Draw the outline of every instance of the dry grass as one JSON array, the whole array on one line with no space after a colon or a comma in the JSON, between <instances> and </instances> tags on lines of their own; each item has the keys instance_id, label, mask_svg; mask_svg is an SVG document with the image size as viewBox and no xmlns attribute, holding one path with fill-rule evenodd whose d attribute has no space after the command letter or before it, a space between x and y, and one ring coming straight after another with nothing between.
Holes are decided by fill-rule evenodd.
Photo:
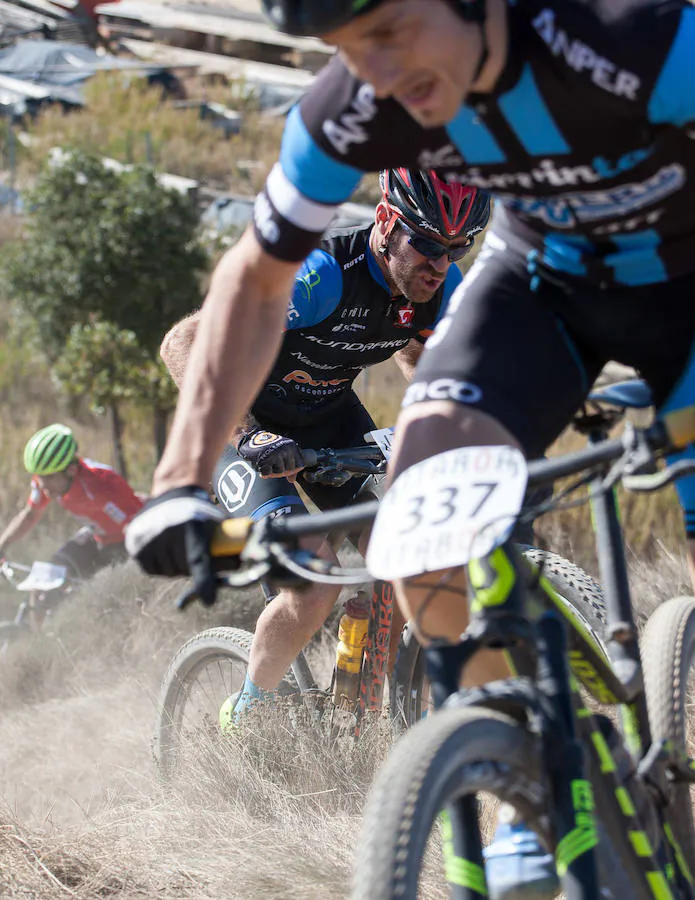
<instances>
[{"instance_id":1,"label":"dry grass","mask_svg":"<svg viewBox=\"0 0 695 900\"><path fill-rule=\"evenodd\" d=\"M86 108L65 115L57 108L46 109L31 127L32 146L22 170L29 178L43 162L49 149L54 146L68 146L99 153L129 163L151 163L159 170L203 181L220 189L233 189L238 192L256 191L260 188L270 167L277 157L284 120L262 117L252 109L244 110L244 126L241 133L227 140L208 120L202 120L195 109L176 109L171 101L162 102L160 90L136 81L126 86L118 75L102 73L91 80L85 90ZM212 88L208 91L229 102L233 99L230 89Z\"/></svg>"},{"instance_id":2,"label":"dry grass","mask_svg":"<svg viewBox=\"0 0 695 900\"><path fill-rule=\"evenodd\" d=\"M180 585L144 579L131 565L100 573L87 591L66 601L56 614L53 635L12 645L0 665L0 897L44 900L157 897L169 900L345 898L365 791L389 744L388 729L378 723L356 747L330 744L321 732L296 726L286 712L250 716L243 730L229 739L213 734L206 751L173 786L158 781L151 755L157 688L173 650L196 630L225 622L251 628L261 603L257 593L226 594L212 611L194 609L184 615L173 611L173 599ZM663 553L658 565L633 565L633 580L640 607L646 609L685 588L685 569L679 558ZM324 636L314 650L328 666L332 645ZM422 892L425 898L444 896L433 882Z\"/></svg>"}]
</instances>

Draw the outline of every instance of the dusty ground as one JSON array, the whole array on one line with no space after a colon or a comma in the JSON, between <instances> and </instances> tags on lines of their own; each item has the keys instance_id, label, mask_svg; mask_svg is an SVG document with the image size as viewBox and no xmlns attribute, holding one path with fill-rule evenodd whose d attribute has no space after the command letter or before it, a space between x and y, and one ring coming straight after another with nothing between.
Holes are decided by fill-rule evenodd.
<instances>
[{"instance_id":1,"label":"dusty ground","mask_svg":"<svg viewBox=\"0 0 695 900\"><path fill-rule=\"evenodd\" d=\"M4 898L80 898L162 898L198 900L237 898L322 900L347 897L351 862L363 799L375 765L386 752L388 741L378 730L355 751L334 751L311 731L295 731L281 722L259 723L240 740L224 743L211 767L191 772L172 788L158 781L151 753L158 685L171 654L187 637L204 627L223 622L249 627L259 604L255 593L226 598L209 614L196 609L181 615L172 609L177 587L145 579L129 566L101 574L87 594L69 599L56 616L54 637L15 643L0 661L0 896ZM664 558L661 572L636 569L635 578L641 605L648 608L684 586L681 560ZM445 896L432 887L426 897Z\"/></svg>"}]
</instances>

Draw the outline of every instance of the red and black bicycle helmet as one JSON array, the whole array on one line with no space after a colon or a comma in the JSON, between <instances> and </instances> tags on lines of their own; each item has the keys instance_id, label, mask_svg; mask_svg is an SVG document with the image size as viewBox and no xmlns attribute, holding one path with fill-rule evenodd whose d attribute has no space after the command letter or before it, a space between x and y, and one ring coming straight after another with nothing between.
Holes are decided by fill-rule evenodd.
<instances>
[{"instance_id":1,"label":"red and black bicycle helmet","mask_svg":"<svg viewBox=\"0 0 695 900\"><path fill-rule=\"evenodd\" d=\"M436 233L439 238L449 241L465 236L471 238L486 226L490 216L490 199L487 193L477 188L456 183L449 184L438 177L434 171L399 168L381 171L380 176L382 198L396 214L417 230Z\"/></svg>"},{"instance_id":2,"label":"red and black bicycle helmet","mask_svg":"<svg viewBox=\"0 0 695 900\"><path fill-rule=\"evenodd\" d=\"M320 36L344 25L358 16L370 12L385 0L262 0L263 7L267 15L276 28L288 34L311 36ZM466 20L481 23L485 17L485 0L448 0Z\"/></svg>"}]
</instances>

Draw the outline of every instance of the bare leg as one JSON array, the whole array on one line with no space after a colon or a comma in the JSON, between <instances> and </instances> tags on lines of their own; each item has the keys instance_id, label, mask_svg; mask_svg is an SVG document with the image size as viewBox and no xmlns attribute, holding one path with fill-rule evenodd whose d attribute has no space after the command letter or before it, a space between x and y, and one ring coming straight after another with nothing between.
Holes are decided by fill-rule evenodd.
<instances>
[{"instance_id":1,"label":"bare leg","mask_svg":"<svg viewBox=\"0 0 695 900\"><path fill-rule=\"evenodd\" d=\"M251 649L248 671L250 678L255 685L265 690L273 690L277 688L294 659L321 627L330 613L338 597L339 588L332 585L313 584L307 590L283 589L265 609L258 620ZM304 540L303 545L318 552L323 559L335 559L335 555L327 542L322 538Z\"/></svg>"},{"instance_id":2,"label":"bare leg","mask_svg":"<svg viewBox=\"0 0 695 900\"><path fill-rule=\"evenodd\" d=\"M464 446L495 445L518 446L511 434L491 417L475 409L448 401L433 401L412 406L403 410L399 416L396 433L397 437L390 467L391 477L395 477L410 466L437 453ZM431 592L420 585L436 583L446 572L428 574L416 579L409 579L407 586L400 582L396 584L397 598L404 616L415 624L419 639L425 647L436 636L455 642L468 625L469 618L466 600L466 582L464 573L457 573L448 581L447 588L430 597ZM495 651L483 651L467 666L465 682L467 686L483 684L488 681L509 676L510 671L503 654Z\"/></svg>"}]
</instances>

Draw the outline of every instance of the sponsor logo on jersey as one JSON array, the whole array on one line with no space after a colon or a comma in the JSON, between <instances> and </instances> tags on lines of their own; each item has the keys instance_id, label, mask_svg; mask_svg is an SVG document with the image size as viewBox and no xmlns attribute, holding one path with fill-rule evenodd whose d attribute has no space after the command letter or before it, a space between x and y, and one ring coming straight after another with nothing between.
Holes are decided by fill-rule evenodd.
<instances>
[{"instance_id":1,"label":"sponsor logo on jersey","mask_svg":"<svg viewBox=\"0 0 695 900\"><path fill-rule=\"evenodd\" d=\"M608 190L565 194L556 198L518 197L503 194L497 195L513 208L524 214L538 219L555 228L575 228L578 223L590 223L602 219L615 219L626 216L633 216L641 210L658 202L681 189L686 181L685 171L680 164L674 163L663 167L650 178L642 182L624 184Z\"/></svg>"},{"instance_id":2,"label":"sponsor logo on jersey","mask_svg":"<svg viewBox=\"0 0 695 900\"><path fill-rule=\"evenodd\" d=\"M480 401L483 395L482 390L477 386L471 383L450 378L440 378L428 383L416 383L409 386L404 395L403 406L428 400L449 400L469 404L474 404Z\"/></svg>"},{"instance_id":3,"label":"sponsor logo on jersey","mask_svg":"<svg viewBox=\"0 0 695 900\"><path fill-rule=\"evenodd\" d=\"M566 31L558 27L555 20L555 11L551 9L543 9L533 21L533 25L537 32L550 49L554 56L563 58L567 65L578 73L588 72L593 83L609 93L635 101L641 84L640 78L635 74L619 67L614 63L599 54L581 40L570 37Z\"/></svg>"},{"instance_id":4,"label":"sponsor logo on jersey","mask_svg":"<svg viewBox=\"0 0 695 900\"><path fill-rule=\"evenodd\" d=\"M285 399L287 396L287 389L276 383L271 383L266 385L263 390L264 392L268 392L280 399Z\"/></svg>"},{"instance_id":5,"label":"sponsor logo on jersey","mask_svg":"<svg viewBox=\"0 0 695 900\"><path fill-rule=\"evenodd\" d=\"M365 259L365 253L362 253L357 257L349 261L343 265L343 270L347 270L351 268L355 265L361 262Z\"/></svg>"},{"instance_id":6,"label":"sponsor logo on jersey","mask_svg":"<svg viewBox=\"0 0 695 900\"><path fill-rule=\"evenodd\" d=\"M399 308L396 311L397 318L396 327L406 328L411 327L414 320L415 311L412 306L407 305Z\"/></svg>"},{"instance_id":7,"label":"sponsor logo on jersey","mask_svg":"<svg viewBox=\"0 0 695 900\"><path fill-rule=\"evenodd\" d=\"M289 300L286 319L289 324L296 319L300 317L300 313L296 308L294 304L292 299Z\"/></svg>"},{"instance_id":8,"label":"sponsor logo on jersey","mask_svg":"<svg viewBox=\"0 0 695 900\"><path fill-rule=\"evenodd\" d=\"M113 503L110 501L104 505L103 510L111 520L121 525L127 518L127 514Z\"/></svg>"},{"instance_id":9,"label":"sponsor logo on jersey","mask_svg":"<svg viewBox=\"0 0 695 900\"><path fill-rule=\"evenodd\" d=\"M332 387L349 381L351 379L345 378L341 378L325 380L319 379L313 379L310 374L302 370L296 370L287 374L282 380L287 383L293 382L299 384L305 384L314 387Z\"/></svg>"},{"instance_id":10,"label":"sponsor logo on jersey","mask_svg":"<svg viewBox=\"0 0 695 900\"><path fill-rule=\"evenodd\" d=\"M342 310L341 314L341 318L364 318L368 316L370 312L370 308L364 307L350 307L350 308Z\"/></svg>"},{"instance_id":11,"label":"sponsor logo on jersey","mask_svg":"<svg viewBox=\"0 0 695 900\"><path fill-rule=\"evenodd\" d=\"M341 323L331 328L332 332L339 333L355 333L366 329L367 326L354 323Z\"/></svg>"},{"instance_id":12,"label":"sponsor logo on jersey","mask_svg":"<svg viewBox=\"0 0 695 900\"><path fill-rule=\"evenodd\" d=\"M409 338L386 340L366 343L337 341L323 338L313 335L304 335L306 340L314 342L321 346L342 350L359 352L380 349L397 349L402 347L408 343Z\"/></svg>"},{"instance_id":13,"label":"sponsor logo on jersey","mask_svg":"<svg viewBox=\"0 0 695 900\"><path fill-rule=\"evenodd\" d=\"M463 165L464 161L461 155L453 145L450 143L435 150L426 149L421 152L418 157L418 167L422 169L431 169L451 167L459 167Z\"/></svg>"},{"instance_id":14,"label":"sponsor logo on jersey","mask_svg":"<svg viewBox=\"0 0 695 900\"><path fill-rule=\"evenodd\" d=\"M256 474L250 465L242 460L236 460L226 467L218 480L216 493L227 510L232 513L241 508L247 501L256 478Z\"/></svg>"},{"instance_id":15,"label":"sponsor logo on jersey","mask_svg":"<svg viewBox=\"0 0 695 900\"><path fill-rule=\"evenodd\" d=\"M341 368L340 365L324 363L320 363L307 357L299 351L293 351L291 356L304 364L320 370L333 370ZM286 394L285 388L280 389Z\"/></svg>"},{"instance_id":16,"label":"sponsor logo on jersey","mask_svg":"<svg viewBox=\"0 0 695 900\"><path fill-rule=\"evenodd\" d=\"M259 232L266 242L273 244L277 243L280 237L280 228L273 218L273 209L265 193L261 192L257 197L254 206L254 223Z\"/></svg>"},{"instance_id":17,"label":"sponsor logo on jersey","mask_svg":"<svg viewBox=\"0 0 695 900\"><path fill-rule=\"evenodd\" d=\"M313 288L317 287L321 280L320 275L315 270L311 270L300 277L297 278L295 282L296 286L304 290L306 294L306 298L309 302L312 297Z\"/></svg>"},{"instance_id":18,"label":"sponsor logo on jersey","mask_svg":"<svg viewBox=\"0 0 695 900\"><path fill-rule=\"evenodd\" d=\"M597 155L589 164L574 166L557 165L551 158L543 159L532 169L523 172L484 174L476 167L471 168L464 177L455 173L447 175L447 182L460 181L485 190L507 190L516 187L531 189L538 183L552 187L563 187L597 183L605 179L613 178L633 168L653 154L653 148L640 148L622 155L614 161Z\"/></svg>"},{"instance_id":19,"label":"sponsor logo on jersey","mask_svg":"<svg viewBox=\"0 0 695 900\"><path fill-rule=\"evenodd\" d=\"M330 120L324 121L322 128L325 135L335 149L342 155L348 153L352 144L358 144L366 142L369 135L363 126L371 121L375 117L377 110L373 87L365 83L360 86L348 110L341 115L337 122Z\"/></svg>"}]
</instances>

